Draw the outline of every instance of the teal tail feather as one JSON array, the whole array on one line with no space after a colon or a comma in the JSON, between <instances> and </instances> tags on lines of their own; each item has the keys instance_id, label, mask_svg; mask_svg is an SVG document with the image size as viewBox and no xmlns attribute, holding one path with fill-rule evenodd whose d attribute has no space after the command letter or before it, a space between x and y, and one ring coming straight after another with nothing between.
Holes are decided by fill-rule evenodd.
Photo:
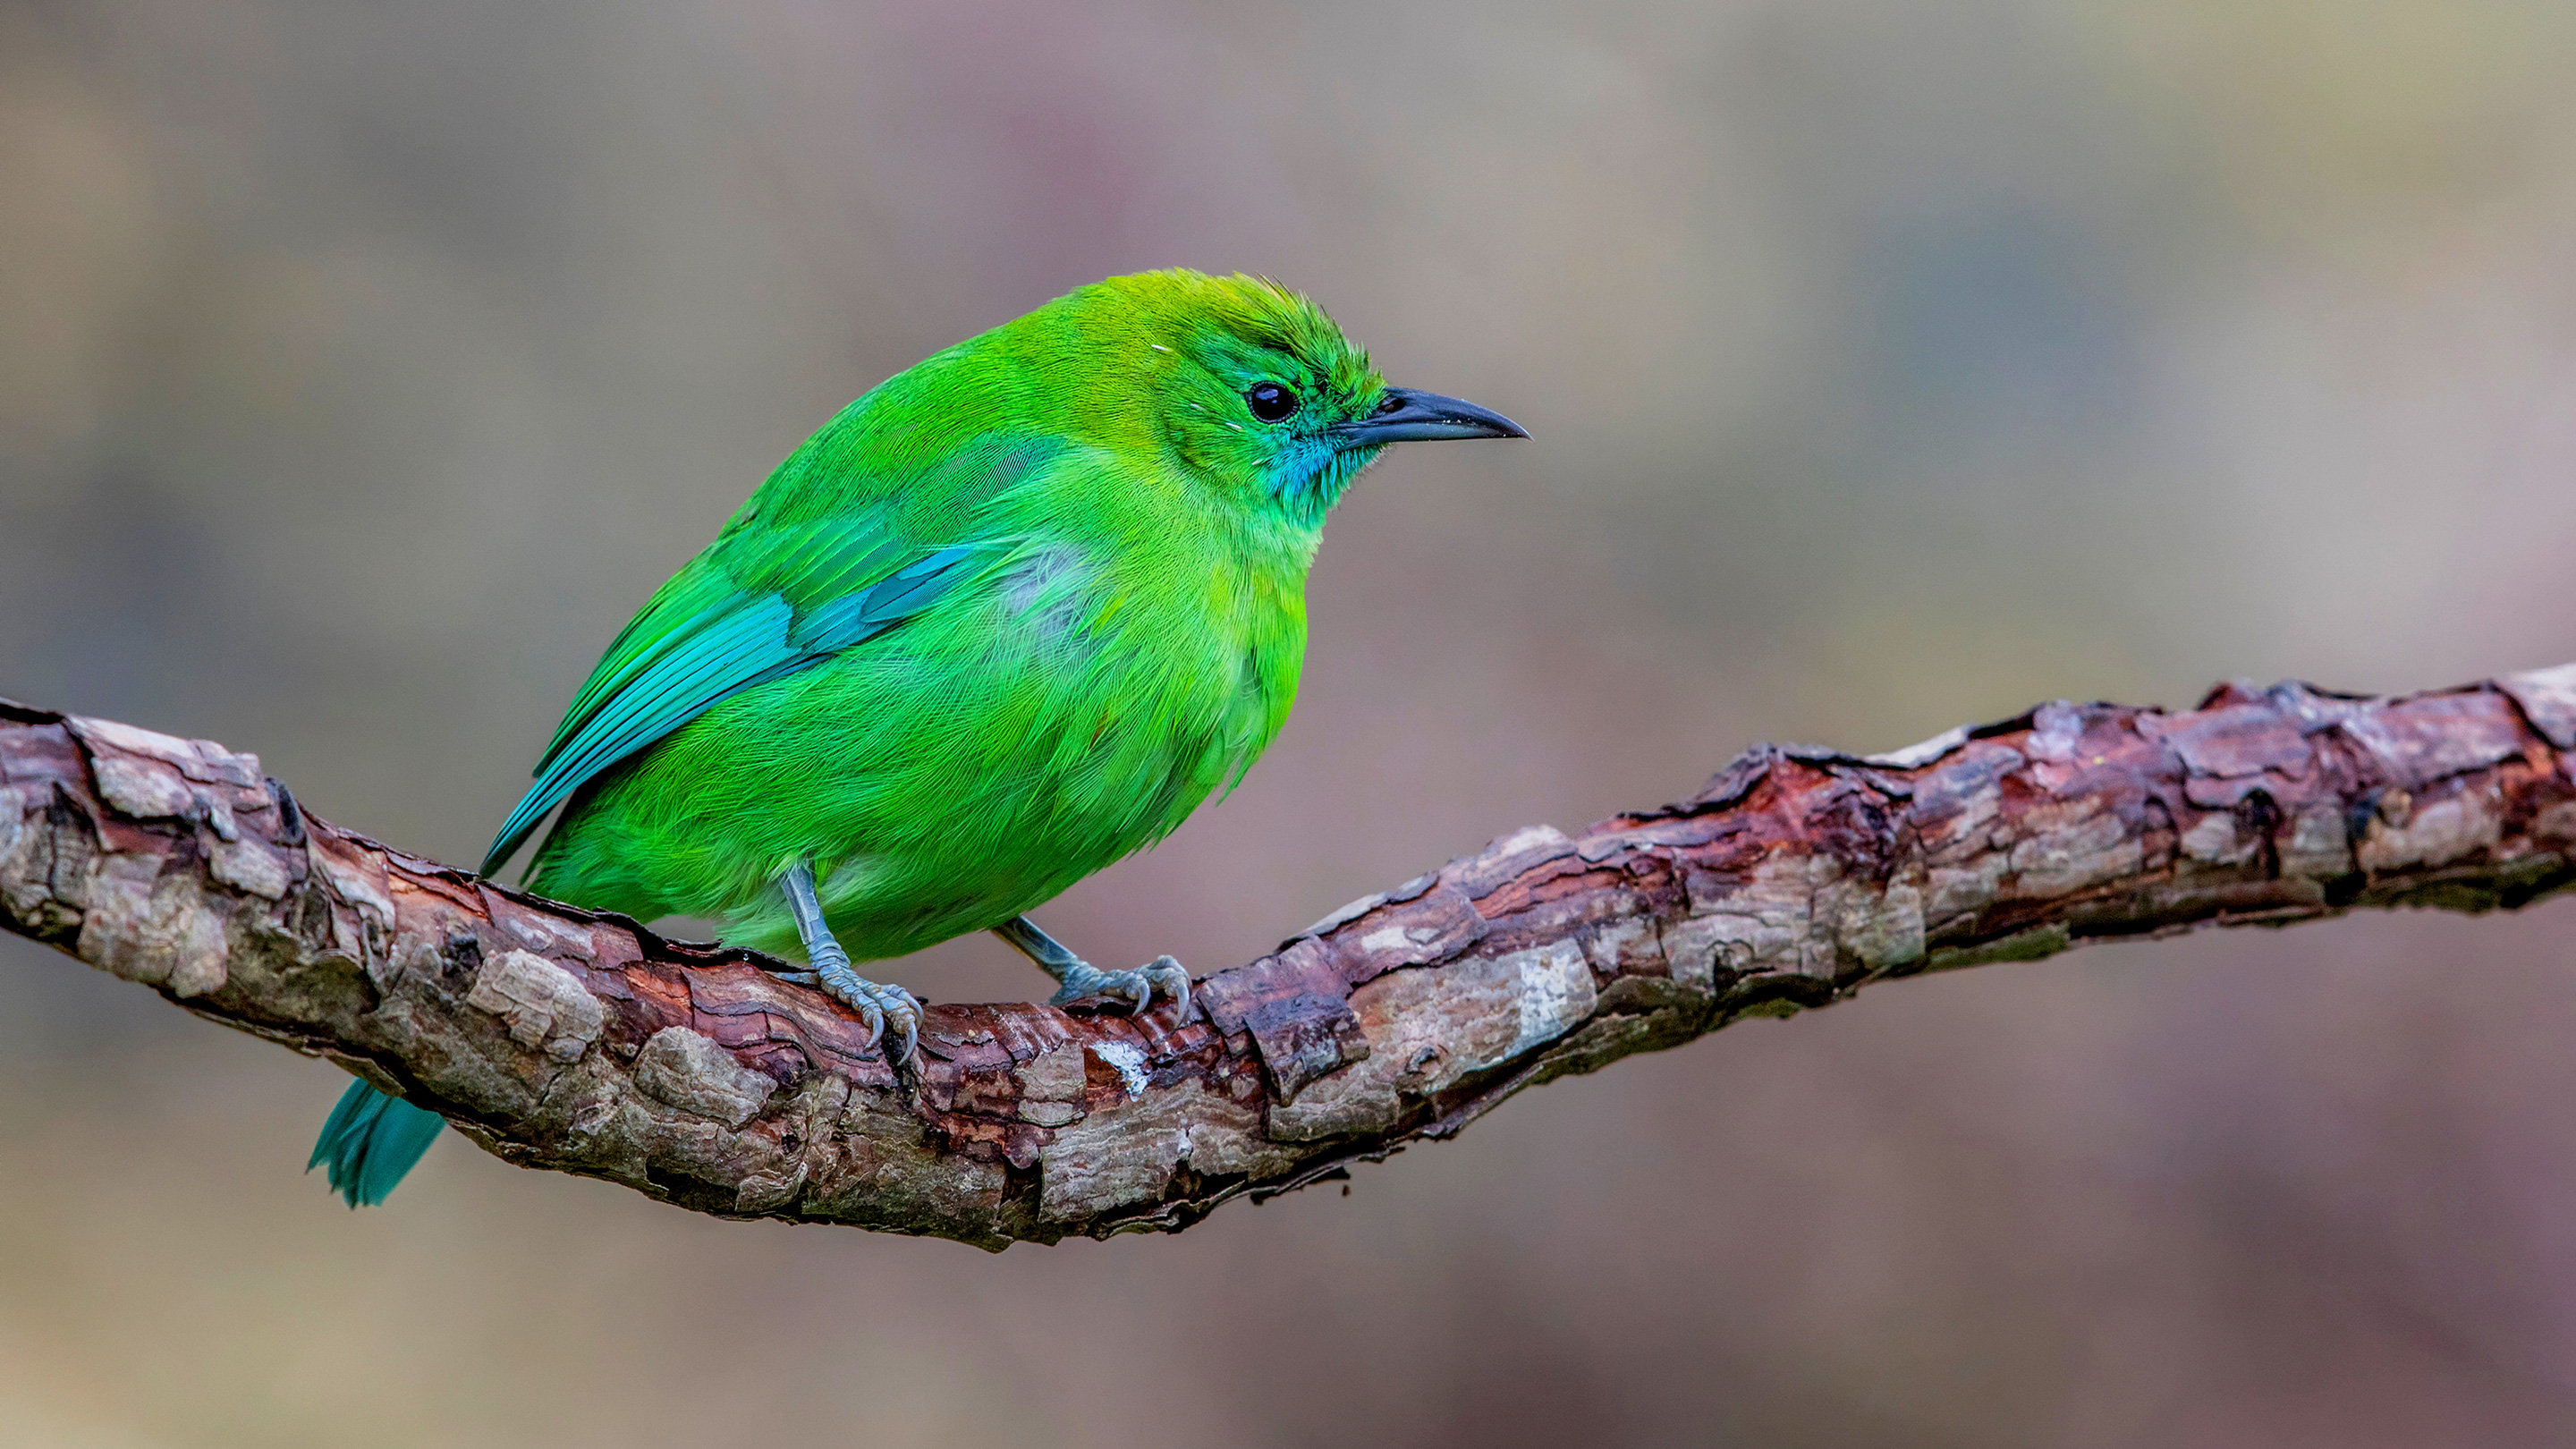
<instances>
[{"instance_id":1,"label":"teal tail feather","mask_svg":"<svg viewBox=\"0 0 2576 1449\"><path fill-rule=\"evenodd\" d=\"M326 1121L306 1170L326 1165L328 1182L352 1207L380 1205L431 1145L446 1124L439 1115L380 1092L363 1081L353 1081Z\"/></svg>"}]
</instances>

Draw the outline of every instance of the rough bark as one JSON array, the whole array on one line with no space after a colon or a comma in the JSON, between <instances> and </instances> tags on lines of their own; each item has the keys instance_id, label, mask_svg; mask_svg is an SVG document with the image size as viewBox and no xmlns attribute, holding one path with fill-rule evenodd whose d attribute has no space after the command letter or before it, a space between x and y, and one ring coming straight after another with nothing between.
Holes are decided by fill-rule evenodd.
<instances>
[{"instance_id":1,"label":"rough bark","mask_svg":"<svg viewBox=\"0 0 2576 1449\"><path fill-rule=\"evenodd\" d=\"M1465 1125L1523 1087L1687 1040L1741 1018L1823 1006L1871 981L2220 924L2284 925L2365 907L2512 908L2576 881L2576 665L2399 699L2222 686L2191 713L2061 702L1883 756L1757 745L1686 802L1606 820L1573 837L1538 826L1330 915L1267 956L1199 982L1185 1020L1166 1005L1138 1019L1020 1004L930 1006L917 1071L897 1074L828 997L775 980L751 954L666 941L626 919L563 907L381 845L305 814L254 758L117 724L0 703L0 920L213 1020L316 1054L430 1107L506 1161L601 1177L695 1210L940 1235L983 1246L1189 1225L1229 1198L1286 1191Z\"/></svg>"}]
</instances>

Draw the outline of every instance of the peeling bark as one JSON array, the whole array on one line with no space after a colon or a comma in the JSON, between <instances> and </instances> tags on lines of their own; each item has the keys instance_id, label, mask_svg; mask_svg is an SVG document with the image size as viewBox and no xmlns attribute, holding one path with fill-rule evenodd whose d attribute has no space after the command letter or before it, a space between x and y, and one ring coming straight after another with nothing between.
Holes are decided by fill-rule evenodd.
<instances>
[{"instance_id":1,"label":"peeling bark","mask_svg":"<svg viewBox=\"0 0 2576 1449\"><path fill-rule=\"evenodd\" d=\"M219 1021L319 1056L428 1106L506 1161L605 1178L698 1211L934 1234L984 1246L1190 1225L1226 1199L1283 1192L1465 1125L1523 1087L1685 1041L1741 1018L1824 1006L1875 980L2216 925L2293 923L2365 907L2512 908L2576 882L2576 665L2399 699L2223 686L2190 713L2060 702L1883 756L1757 745L1686 802L1604 820L1576 836L1534 827L1325 918L1266 957L1199 982L1189 1014L1085 1015L1032 1004L930 1006L917 1071L898 1076L836 1002L771 977L749 953L666 941L624 918L563 907L398 851L308 816L252 757L119 724L0 703L0 915L9 927Z\"/></svg>"}]
</instances>

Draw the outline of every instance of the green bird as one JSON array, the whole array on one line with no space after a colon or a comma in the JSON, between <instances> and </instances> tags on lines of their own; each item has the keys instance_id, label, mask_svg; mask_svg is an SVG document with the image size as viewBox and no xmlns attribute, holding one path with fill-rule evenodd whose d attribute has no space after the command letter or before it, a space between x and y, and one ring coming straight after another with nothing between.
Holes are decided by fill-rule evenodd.
<instances>
[{"instance_id":1,"label":"green bird","mask_svg":"<svg viewBox=\"0 0 2576 1449\"><path fill-rule=\"evenodd\" d=\"M1507 417L1455 398L1391 387L1315 303L1266 279L1171 270L1103 280L919 363L861 396L788 457L617 637L576 697L481 868L489 876L561 805L524 881L530 890L589 909L720 918L727 943L803 957L808 970L780 974L830 993L909 1060L922 1009L912 994L853 969L974 931L994 931L1056 980L1055 1004L1098 996L1143 1012L1161 995L1187 1013L1190 978L1169 955L1136 970L1099 971L1043 933L1025 914L1092 872L1170 833L1205 797L1235 785L1285 722L1297 688L1305 637L1304 584L1328 509L1389 443L1528 435ZM437 1135L441 1118L356 1082L330 1115L312 1159L352 1205L380 1203Z\"/></svg>"}]
</instances>

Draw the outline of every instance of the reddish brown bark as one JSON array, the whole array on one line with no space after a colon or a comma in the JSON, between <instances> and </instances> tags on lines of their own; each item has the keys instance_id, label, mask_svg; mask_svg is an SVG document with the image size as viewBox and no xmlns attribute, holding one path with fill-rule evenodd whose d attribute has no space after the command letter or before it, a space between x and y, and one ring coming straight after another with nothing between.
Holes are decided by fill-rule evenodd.
<instances>
[{"instance_id":1,"label":"reddish brown bark","mask_svg":"<svg viewBox=\"0 0 2576 1449\"><path fill-rule=\"evenodd\" d=\"M1018 1004L929 1007L918 1072L897 1074L827 997L776 980L744 953L667 942L626 920L558 906L383 846L304 814L251 757L114 724L0 703L0 914L10 926L210 1017L342 1064L441 1113L506 1160L608 1178L695 1210L930 1233L984 1245L1187 1225L1230 1197L1282 1192L1424 1137L1448 1136L1522 1087L1697 1036L1742 1017L1824 1005L1872 980L2217 924L2285 924L2367 907L2513 908L2576 879L2576 666L2399 699L2222 687L2191 713L2060 703L1882 757L1756 746L1686 802L1603 821L1575 837L1535 827L1325 919L1266 957L1201 981L1186 1020L1166 1006L1136 1020Z\"/></svg>"}]
</instances>

